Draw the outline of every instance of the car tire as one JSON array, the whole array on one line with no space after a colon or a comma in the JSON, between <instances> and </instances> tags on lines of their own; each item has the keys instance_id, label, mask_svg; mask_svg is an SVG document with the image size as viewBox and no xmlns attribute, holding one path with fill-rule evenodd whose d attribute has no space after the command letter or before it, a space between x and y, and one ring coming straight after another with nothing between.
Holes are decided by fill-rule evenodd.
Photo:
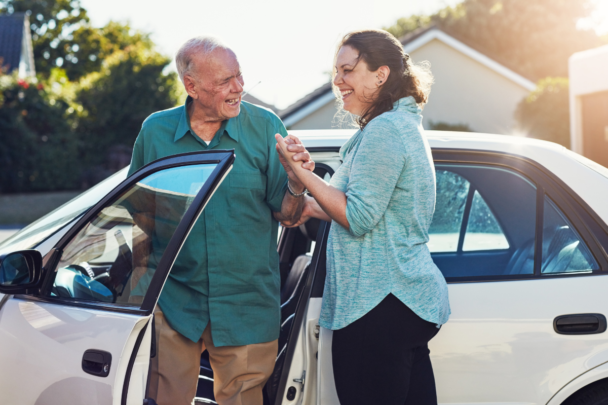
<instances>
[{"instance_id":1,"label":"car tire","mask_svg":"<svg viewBox=\"0 0 608 405\"><path fill-rule=\"evenodd\" d=\"M562 405L608 405L608 378L594 383L577 392L567 399Z\"/></svg>"}]
</instances>

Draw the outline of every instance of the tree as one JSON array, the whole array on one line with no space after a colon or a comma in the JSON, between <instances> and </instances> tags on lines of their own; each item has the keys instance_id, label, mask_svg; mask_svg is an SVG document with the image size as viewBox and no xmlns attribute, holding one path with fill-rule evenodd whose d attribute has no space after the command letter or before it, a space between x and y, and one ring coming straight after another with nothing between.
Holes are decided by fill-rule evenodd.
<instances>
[{"instance_id":1,"label":"tree","mask_svg":"<svg viewBox=\"0 0 608 405\"><path fill-rule=\"evenodd\" d=\"M145 118L153 112L173 107L178 103L181 95L178 77L175 72L162 73L172 60L148 48L145 44L129 46L124 50L116 52L104 60L101 70L82 78L75 102L82 106L83 112L78 129L83 137L82 157L94 170L89 172L87 183L92 185L118 169L109 162L108 154L112 152L125 153L130 157L130 150Z\"/></svg>"},{"instance_id":2,"label":"tree","mask_svg":"<svg viewBox=\"0 0 608 405\"><path fill-rule=\"evenodd\" d=\"M153 112L173 107L181 96L176 73L163 73L171 60L155 51L148 34L134 31L126 24L111 22L101 28L92 27L84 9L78 0L0 0L0 12L8 13L30 11L32 16L32 28L37 78L24 80L0 71L0 192L19 192L87 188L129 163L131 148L144 119Z\"/></svg>"},{"instance_id":3,"label":"tree","mask_svg":"<svg viewBox=\"0 0 608 405\"><path fill-rule=\"evenodd\" d=\"M0 193L76 189L79 185L79 175L82 162L78 158L78 140L71 126L74 110L68 98L60 87L54 86L60 78L61 74L44 83L17 78L16 74L3 76L0 72L0 152ZM56 92L53 88L61 89Z\"/></svg>"},{"instance_id":4,"label":"tree","mask_svg":"<svg viewBox=\"0 0 608 405\"><path fill-rule=\"evenodd\" d=\"M412 16L400 18L397 20L395 24L389 27L384 27L384 29L392 34L397 38L399 38L416 30L422 28L429 26L432 22L432 16L416 15L412 15Z\"/></svg>"},{"instance_id":5,"label":"tree","mask_svg":"<svg viewBox=\"0 0 608 405\"><path fill-rule=\"evenodd\" d=\"M536 89L530 93L530 95L520 102L516 111L516 118L518 123L519 131L526 135L534 138L546 140L558 143L570 149L569 93L567 78L546 78L539 82Z\"/></svg>"},{"instance_id":6,"label":"tree","mask_svg":"<svg viewBox=\"0 0 608 405\"><path fill-rule=\"evenodd\" d=\"M25 12L30 13L30 26L32 37L35 64L37 73L47 77L54 67L60 67L65 70L69 79L75 81L89 73L99 70L104 59L116 51L138 43L143 43L150 47L152 43L148 35L131 29L129 25L111 22L102 28L95 28L91 26L86 9L82 7L80 0L0 0L0 12L11 14L17 12Z\"/></svg>"},{"instance_id":7,"label":"tree","mask_svg":"<svg viewBox=\"0 0 608 405\"><path fill-rule=\"evenodd\" d=\"M588 17L592 11L591 2L578 0L537 0L532 2L528 0L466 0L455 7L448 7L429 17L429 23L425 17L415 16L400 20L388 30L398 37L419 28L434 24L451 35L493 59L528 78L536 81L548 76L560 77L567 76L567 65L569 56L575 52L600 46L603 42L592 30L577 30L577 21Z\"/></svg>"}]
</instances>

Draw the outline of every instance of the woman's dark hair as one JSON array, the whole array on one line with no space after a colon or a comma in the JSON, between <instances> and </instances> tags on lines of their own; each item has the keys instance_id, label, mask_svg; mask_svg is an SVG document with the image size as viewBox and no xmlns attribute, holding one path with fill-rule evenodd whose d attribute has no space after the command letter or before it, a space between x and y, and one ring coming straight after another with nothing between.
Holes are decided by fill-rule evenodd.
<instances>
[{"instance_id":1,"label":"woman's dark hair","mask_svg":"<svg viewBox=\"0 0 608 405\"><path fill-rule=\"evenodd\" d=\"M385 112L390 111L393 107L394 102L404 97L412 96L418 105L422 106L427 102L433 78L430 72L428 62L416 65L412 63L409 55L404 52L402 44L391 34L382 30L362 30L346 34L336 49L336 58L340 49L345 46L350 46L359 52L358 60L364 60L370 71L375 72L380 66L387 66L391 69L389 76L384 84L378 88L370 107L361 114L356 120L358 126L362 129L374 118ZM339 91L333 88L338 96Z\"/></svg>"}]
</instances>

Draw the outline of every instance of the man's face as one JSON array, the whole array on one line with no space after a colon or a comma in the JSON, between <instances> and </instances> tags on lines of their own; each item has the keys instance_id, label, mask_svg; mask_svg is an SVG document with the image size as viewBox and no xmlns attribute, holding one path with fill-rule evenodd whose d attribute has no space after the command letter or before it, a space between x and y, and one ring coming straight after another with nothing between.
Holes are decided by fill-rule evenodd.
<instances>
[{"instance_id":1,"label":"man's face","mask_svg":"<svg viewBox=\"0 0 608 405\"><path fill-rule=\"evenodd\" d=\"M198 103L210 120L224 120L238 116L240 110L241 96L243 89L244 81L236 55L230 50L216 49L206 56L200 55L194 56L194 66L192 70L192 86L187 85L189 80L185 80L186 90ZM190 92L195 91L196 97Z\"/></svg>"}]
</instances>

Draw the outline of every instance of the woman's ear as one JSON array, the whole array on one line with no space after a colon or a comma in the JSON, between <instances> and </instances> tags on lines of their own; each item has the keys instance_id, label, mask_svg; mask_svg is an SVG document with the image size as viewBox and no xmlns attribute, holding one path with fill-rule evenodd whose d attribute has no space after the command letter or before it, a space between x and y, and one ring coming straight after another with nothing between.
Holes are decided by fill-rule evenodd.
<instances>
[{"instance_id":1,"label":"woman's ear","mask_svg":"<svg viewBox=\"0 0 608 405\"><path fill-rule=\"evenodd\" d=\"M379 87L383 85L387 80L390 74L390 69L388 66L384 65L379 67L376 72L377 80L377 86Z\"/></svg>"}]
</instances>

